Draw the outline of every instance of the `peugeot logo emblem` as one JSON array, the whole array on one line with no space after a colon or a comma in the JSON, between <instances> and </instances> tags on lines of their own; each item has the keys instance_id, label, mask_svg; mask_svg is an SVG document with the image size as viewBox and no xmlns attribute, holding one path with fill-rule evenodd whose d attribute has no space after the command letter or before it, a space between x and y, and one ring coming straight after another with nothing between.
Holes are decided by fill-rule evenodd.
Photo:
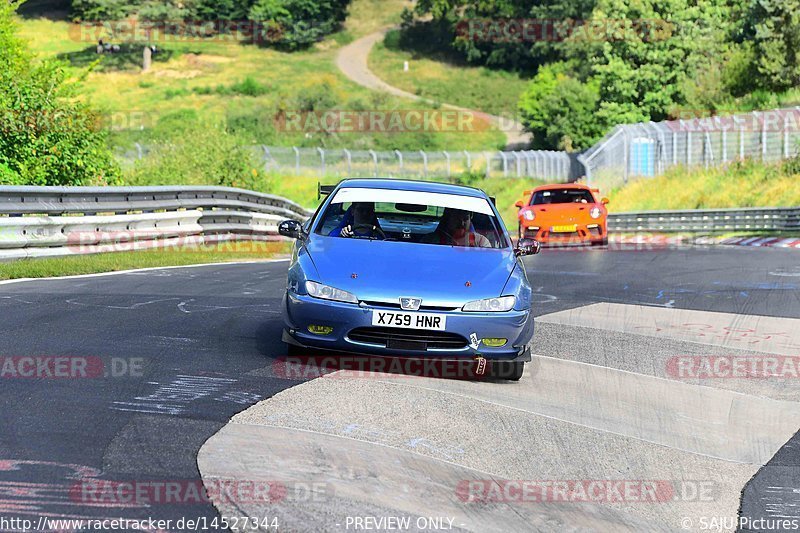
<instances>
[{"instance_id":1,"label":"peugeot logo emblem","mask_svg":"<svg viewBox=\"0 0 800 533\"><path fill-rule=\"evenodd\" d=\"M408 297L401 297L400 300L401 309L405 310L414 311L419 310L423 299L418 298Z\"/></svg>"}]
</instances>

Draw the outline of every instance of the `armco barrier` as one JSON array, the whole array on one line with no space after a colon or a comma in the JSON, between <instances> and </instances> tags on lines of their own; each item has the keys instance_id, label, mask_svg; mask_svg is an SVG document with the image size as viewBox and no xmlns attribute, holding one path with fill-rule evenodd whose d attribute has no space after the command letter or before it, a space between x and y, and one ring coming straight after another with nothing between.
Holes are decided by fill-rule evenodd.
<instances>
[{"instance_id":1,"label":"armco barrier","mask_svg":"<svg viewBox=\"0 0 800 533\"><path fill-rule=\"evenodd\" d=\"M269 240L278 238L277 225L283 219L306 220L311 213L300 205L281 197L239 189L222 187L55 187L3 186L0 190L0 259L51 256L170 246L177 244L197 244L237 239Z\"/></svg>"},{"instance_id":2,"label":"armco barrier","mask_svg":"<svg viewBox=\"0 0 800 533\"><path fill-rule=\"evenodd\" d=\"M746 232L800 233L800 207L793 208L749 208L639 212L635 213L613 213L609 215L609 232L624 233L657 233L690 232L713 233Z\"/></svg>"}]
</instances>

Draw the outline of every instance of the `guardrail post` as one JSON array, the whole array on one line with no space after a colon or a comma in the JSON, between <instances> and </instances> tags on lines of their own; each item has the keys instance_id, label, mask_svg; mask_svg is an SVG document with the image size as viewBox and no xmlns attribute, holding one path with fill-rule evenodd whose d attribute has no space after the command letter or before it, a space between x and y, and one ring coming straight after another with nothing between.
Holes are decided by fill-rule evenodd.
<instances>
[{"instance_id":1,"label":"guardrail post","mask_svg":"<svg viewBox=\"0 0 800 533\"><path fill-rule=\"evenodd\" d=\"M446 159L447 169L447 177L450 178L451 176L451 161L449 153L447 151L443 151L443 153Z\"/></svg>"},{"instance_id":2,"label":"guardrail post","mask_svg":"<svg viewBox=\"0 0 800 533\"><path fill-rule=\"evenodd\" d=\"M485 155L486 163L486 167L485 176L487 179L490 178L491 174L491 167L492 155L490 152L486 152Z\"/></svg>"},{"instance_id":3,"label":"guardrail post","mask_svg":"<svg viewBox=\"0 0 800 533\"><path fill-rule=\"evenodd\" d=\"M351 152L347 149L343 149L343 151L346 157L347 163L347 169L348 175L349 177L352 173L352 157Z\"/></svg>"},{"instance_id":4,"label":"guardrail post","mask_svg":"<svg viewBox=\"0 0 800 533\"><path fill-rule=\"evenodd\" d=\"M293 146L292 148L295 154L295 168L296 174L300 175L300 152L298 148Z\"/></svg>"},{"instance_id":5,"label":"guardrail post","mask_svg":"<svg viewBox=\"0 0 800 533\"><path fill-rule=\"evenodd\" d=\"M471 157L470 153L466 150L463 151L466 159L466 166L467 170L471 170Z\"/></svg>"},{"instance_id":6,"label":"guardrail post","mask_svg":"<svg viewBox=\"0 0 800 533\"><path fill-rule=\"evenodd\" d=\"M369 150L369 152L368 152L372 157L374 164L374 177L378 177L378 160L376 152L373 150Z\"/></svg>"},{"instance_id":7,"label":"guardrail post","mask_svg":"<svg viewBox=\"0 0 800 533\"><path fill-rule=\"evenodd\" d=\"M324 149L323 149L319 147L317 149L320 156L321 166L320 165L321 171L321 177L324 177L326 172L326 168L325 153Z\"/></svg>"},{"instance_id":8,"label":"guardrail post","mask_svg":"<svg viewBox=\"0 0 800 533\"><path fill-rule=\"evenodd\" d=\"M399 168L399 175L403 176L404 172L403 156L402 153L398 150L394 150L394 152L398 160Z\"/></svg>"},{"instance_id":9,"label":"guardrail post","mask_svg":"<svg viewBox=\"0 0 800 533\"><path fill-rule=\"evenodd\" d=\"M427 177L428 173L428 160L426 152L424 150L420 150L420 153L422 157L423 161L423 177Z\"/></svg>"},{"instance_id":10,"label":"guardrail post","mask_svg":"<svg viewBox=\"0 0 800 533\"><path fill-rule=\"evenodd\" d=\"M140 159L140 161L143 157L143 149L140 143L136 142L135 145L137 152L137 159Z\"/></svg>"},{"instance_id":11,"label":"guardrail post","mask_svg":"<svg viewBox=\"0 0 800 533\"><path fill-rule=\"evenodd\" d=\"M526 176L531 177L533 176L533 157L531 151L525 151L524 154L525 154L526 162Z\"/></svg>"}]
</instances>

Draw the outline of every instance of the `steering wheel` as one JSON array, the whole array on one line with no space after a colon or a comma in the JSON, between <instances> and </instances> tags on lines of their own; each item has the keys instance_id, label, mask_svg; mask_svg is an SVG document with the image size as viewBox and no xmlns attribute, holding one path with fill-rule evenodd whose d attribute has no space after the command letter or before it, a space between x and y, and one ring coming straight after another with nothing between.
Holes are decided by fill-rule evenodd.
<instances>
[{"instance_id":1,"label":"steering wheel","mask_svg":"<svg viewBox=\"0 0 800 533\"><path fill-rule=\"evenodd\" d=\"M386 235L382 229L375 225L367 224L359 224L352 227L354 234L357 232L367 233L372 232L376 234L382 240L386 240ZM364 238L357 235L353 235L357 238Z\"/></svg>"}]
</instances>

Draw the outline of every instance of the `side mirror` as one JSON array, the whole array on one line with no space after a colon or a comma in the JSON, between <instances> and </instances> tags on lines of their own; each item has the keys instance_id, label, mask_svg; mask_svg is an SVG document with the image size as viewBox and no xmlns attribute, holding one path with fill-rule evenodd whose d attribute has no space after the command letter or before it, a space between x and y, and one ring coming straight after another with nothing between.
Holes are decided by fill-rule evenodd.
<instances>
[{"instance_id":1,"label":"side mirror","mask_svg":"<svg viewBox=\"0 0 800 533\"><path fill-rule=\"evenodd\" d=\"M520 239L514 251L517 256L526 256L538 254L542 248L538 240L524 238Z\"/></svg>"},{"instance_id":2,"label":"side mirror","mask_svg":"<svg viewBox=\"0 0 800 533\"><path fill-rule=\"evenodd\" d=\"M607 197L603 197L601 200L601 202L603 205L607 205L609 203L609 199Z\"/></svg>"},{"instance_id":3,"label":"side mirror","mask_svg":"<svg viewBox=\"0 0 800 533\"><path fill-rule=\"evenodd\" d=\"M523 207L523 203L522 201L518 201L513 205L519 209L521 209Z\"/></svg>"},{"instance_id":4,"label":"side mirror","mask_svg":"<svg viewBox=\"0 0 800 533\"><path fill-rule=\"evenodd\" d=\"M285 220L279 224L278 231L280 235L290 238L295 239L299 239L305 237L305 232L301 224L294 220Z\"/></svg>"}]
</instances>

